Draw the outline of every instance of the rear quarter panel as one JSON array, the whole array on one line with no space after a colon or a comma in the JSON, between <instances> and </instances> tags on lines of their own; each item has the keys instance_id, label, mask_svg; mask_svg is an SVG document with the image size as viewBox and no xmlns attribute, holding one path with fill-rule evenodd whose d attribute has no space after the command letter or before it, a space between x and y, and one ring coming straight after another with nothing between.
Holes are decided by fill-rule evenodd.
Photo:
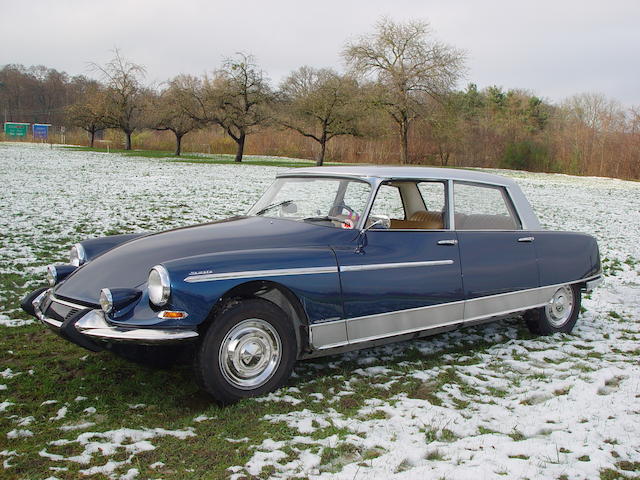
<instances>
[{"instance_id":1,"label":"rear quarter panel","mask_svg":"<svg viewBox=\"0 0 640 480\"><path fill-rule=\"evenodd\" d=\"M601 271L600 257L597 242L594 237L583 233L561 232L535 232L535 246L539 269L540 281L541 286L561 284L575 281L596 275Z\"/></svg>"}]
</instances>

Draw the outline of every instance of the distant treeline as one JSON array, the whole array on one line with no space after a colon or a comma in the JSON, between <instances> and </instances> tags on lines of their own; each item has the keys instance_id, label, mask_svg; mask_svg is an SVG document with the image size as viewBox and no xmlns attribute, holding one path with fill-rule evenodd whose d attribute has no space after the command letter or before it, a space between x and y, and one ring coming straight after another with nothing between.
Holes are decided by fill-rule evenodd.
<instances>
[{"instance_id":1,"label":"distant treeline","mask_svg":"<svg viewBox=\"0 0 640 480\"><path fill-rule=\"evenodd\" d=\"M84 130L91 146L96 134L121 132L125 148L168 149L171 142L178 156L183 148L193 152L235 153L238 162L245 153L315 158L321 165L325 158L331 161L492 167L640 179L640 108L627 108L600 94L577 94L556 105L523 90L506 90L497 86L480 90L472 83L462 90L455 88L464 71L465 53L433 39L427 25L421 22L396 23L384 17L376 26L374 33L344 45L343 56L349 73L306 67L295 70L276 88L250 55L239 54L227 60L209 76L179 75L156 89L144 84L145 68L122 57L118 51L107 65L92 65L101 78L100 82L83 76L70 77L66 73L40 66L5 65L0 71L0 114L8 121L54 124Z\"/></svg>"}]
</instances>

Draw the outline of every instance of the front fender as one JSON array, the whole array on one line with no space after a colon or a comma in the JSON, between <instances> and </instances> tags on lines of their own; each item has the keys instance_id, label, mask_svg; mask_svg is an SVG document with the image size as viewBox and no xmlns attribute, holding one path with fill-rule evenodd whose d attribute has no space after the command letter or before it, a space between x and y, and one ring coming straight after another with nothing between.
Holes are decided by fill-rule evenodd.
<instances>
[{"instance_id":1,"label":"front fender","mask_svg":"<svg viewBox=\"0 0 640 480\"><path fill-rule=\"evenodd\" d=\"M134 233L132 234L126 234L112 235L84 240L80 242L85 251L87 257L87 261L90 261L117 246L134 239L148 234L146 233Z\"/></svg>"},{"instance_id":2,"label":"front fender","mask_svg":"<svg viewBox=\"0 0 640 480\"><path fill-rule=\"evenodd\" d=\"M170 261L163 264L169 273L171 281L171 309L188 311L189 315L180 325L197 325L205 321L216 302L228 291L244 283L264 280L282 285L294 293L300 301L311 323L339 319L343 317L337 260L333 251L328 247L310 248L283 248L234 251L194 256Z\"/></svg>"}]
</instances>

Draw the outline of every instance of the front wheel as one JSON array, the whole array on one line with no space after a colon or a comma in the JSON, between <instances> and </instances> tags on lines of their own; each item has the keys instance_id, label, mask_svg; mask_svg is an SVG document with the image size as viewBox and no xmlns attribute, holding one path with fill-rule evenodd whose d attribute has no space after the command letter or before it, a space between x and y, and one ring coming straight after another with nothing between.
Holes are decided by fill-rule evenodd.
<instances>
[{"instance_id":1,"label":"front wheel","mask_svg":"<svg viewBox=\"0 0 640 480\"><path fill-rule=\"evenodd\" d=\"M580 310L581 302L581 292L579 287L575 284L561 286L557 289L551 299L545 306L532 310L526 312L524 316L525 320L530 331L535 334L546 335L562 332L563 333L570 333L575 325Z\"/></svg>"},{"instance_id":2,"label":"front wheel","mask_svg":"<svg viewBox=\"0 0 640 480\"><path fill-rule=\"evenodd\" d=\"M222 404L229 404L244 398L255 396L274 390L288 379L296 359L296 339L292 323L284 312L273 303L260 299L250 299L231 303L213 320L196 352L194 366L196 379L201 388Z\"/></svg>"}]
</instances>

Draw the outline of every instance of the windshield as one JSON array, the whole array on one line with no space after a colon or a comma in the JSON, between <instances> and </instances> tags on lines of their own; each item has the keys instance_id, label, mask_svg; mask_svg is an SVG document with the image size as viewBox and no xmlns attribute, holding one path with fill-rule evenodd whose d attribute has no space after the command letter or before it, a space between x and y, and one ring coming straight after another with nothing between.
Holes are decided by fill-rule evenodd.
<instances>
[{"instance_id":1,"label":"windshield","mask_svg":"<svg viewBox=\"0 0 640 480\"><path fill-rule=\"evenodd\" d=\"M365 210L371 191L371 186L365 182L352 179L330 178L287 177L277 179L258 202L249 210L248 215L257 216L275 217L320 224L340 228L354 228L358 223Z\"/></svg>"}]
</instances>

